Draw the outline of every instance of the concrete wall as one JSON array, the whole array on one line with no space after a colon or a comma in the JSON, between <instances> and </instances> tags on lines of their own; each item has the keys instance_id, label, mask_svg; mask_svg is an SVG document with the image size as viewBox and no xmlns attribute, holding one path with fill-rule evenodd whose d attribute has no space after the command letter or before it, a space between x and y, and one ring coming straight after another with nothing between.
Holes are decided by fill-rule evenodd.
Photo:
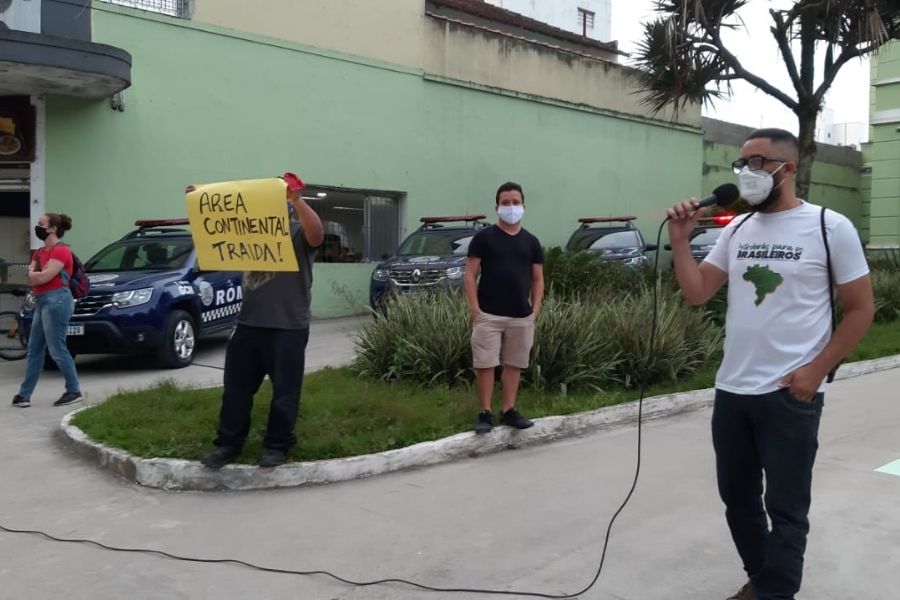
<instances>
[{"instance_id":1,"label":"concrete wall","mask_svg":"<svg viewBox=\"0 0 900 600\"><path fill-rule=\"evenodd\" d=\"M850 148L819 144L816 160L813 168L810 201L833 209L847 216L855 224L865 241L868 234L868 225L865 218L861 176L862 156L860 152ZM703 166L703 194L708 193L723 182L737 181L730 164L740 156L740 147L753 129L704 117L703 121L704 141Z\"/></svg>"},{"instance_id":2,"label":"concrete wall","mask_svg":"<svg viewBox=\"0 0 900 600\"><path fill-rule=\"evenodd\" d=\"M318 48L332 50L425 72L432 75L472 82L491 87L641 116L652 116L640 102L627 78L631 70L615 63L616 55L610 52L606 61L580 56L577 50L567 50L573 45L560 41L539 41L540 36L531 36L532 41L500 31L503 27L457 11L428 11L424 0L380 0L376 2L361 2L357 0L268 0L264 3L249 3L242 0L219 0L215 2L197 2L193 21ZM680 123L696 127L699 123L699 106L677 116ZM663 114L659 118L674 119L673 114Z\"/></svg>"},{"instance_id":3,"label":"concrete wall","mask_svg":"<svg viewBox=\"0 0 900 600\"><path fill-rule=\"evenodd\" d=\"M871 125L870 142L865 151L866 164L871 168L871 190L870 194L871 212L871 244L875 247L900 247L900 42L895 42L881 50L872 60Z\"/></svg>"},{"instance_id":4,"label":"concrete wall","mask_svg":"<svg viewBox=\"0 0 900 600\"><path fill-rule=\"evenodd\" d=\"M266 0L262 2L249 2L245 0L200 1L195 4L194 21L324 49L366 57L418 69L424 19L424 0Z\"/></svg>"},{"instance_id":5,"label":"concrete wall","mask_svg":"<svg viewBox=\"0 0 900 600\"><path fill-rule=\"evenodd\" d=\"M108 102L52 97L47 102L47 210L68 212L75 222L67 238L85 258L131 228L134 219L184 216L183 187L189 183L272 176L290 168L312 184L405 193L404 228L413 230L420 215L483 211L492 215L495 187L505 180L519 180L529 196L526 226L547 245L564 244L582 215L636 214L646 237L654 234L660 217L674 199L696 194L702 181L698 166L703 144L699 130L548 98L528 96L460 80L426 75L419 71L186 21L95 3L93 15L94 41L127 48L133 57L133 85L125 94L125 112L111 111ZM352 313L352 304L365 302L371 265L320 265L315 266L313 313L319 318Z\"/></svg>"}]
</instances>

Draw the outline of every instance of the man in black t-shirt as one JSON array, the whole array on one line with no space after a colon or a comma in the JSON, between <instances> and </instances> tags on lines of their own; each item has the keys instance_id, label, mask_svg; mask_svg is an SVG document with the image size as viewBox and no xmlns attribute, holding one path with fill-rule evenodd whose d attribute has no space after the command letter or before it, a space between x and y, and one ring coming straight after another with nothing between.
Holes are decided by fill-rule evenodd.
<instances>
[{"instance_id":1,"label":"man in black t-shirt","mask_svg":"<svg viewBox=\"0 0 900 600\"><path fill-rule=\"evenodd\" d=\"M323 226L320 218L302 197L303 182L293 173L285 173L283 177L287 185L286 193L289 209L293 247L300 270L293 272L245 272L243 278L243 299L237 327L228 343L225 361L223 393L215 449L200 460L209 469L219 469L239 456L250 430L253 399L267 374L272 384L272 397L259 466L274 467L285 462L289 449L297 443L294 431L298 414L305 366L305 352L309 337L312 273L316 252L324 240Z\"/></svg>"},{"instance_id":2,"label":"man in black t-shirt","mask_svg":"<svg viewBox=\"0 0 900 600\"><path fill-rule=\"evenodd\" d=\"M479 231L473 238L468 248L465 282L466 295L472 314L473 328L471 340L477 390L481 406L476 422L475 433L488 433L493 425L491 406L495 368L502 363L503 371L501 380L503 407L500 422L519 429L529 428L534 424L518 412L515 406L522 368L527 368L534 335L534 323L539 313L544 292L543 269L543 250L537 238L521 226L525 200L522 187L509 181L499 187L495 197L498 223ZM476 285L478 272L482 275Z\"/></svg>"}]
</instances>

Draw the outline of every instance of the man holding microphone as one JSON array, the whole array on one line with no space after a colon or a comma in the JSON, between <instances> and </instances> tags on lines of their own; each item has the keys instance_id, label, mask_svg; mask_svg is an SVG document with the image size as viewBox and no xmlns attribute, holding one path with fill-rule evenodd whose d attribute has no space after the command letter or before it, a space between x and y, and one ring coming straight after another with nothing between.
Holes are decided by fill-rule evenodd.
<instances>
[{"instance_id":1,"label":"man holding microphone","mask_svg":"<svg viewBox=\"0 0 900 600\"><path fill-rule=\"evenodd\" d=\"M727 282L729 287L724 357L716 377L716 391L712 427L719 493L726 508L726 520L749 580L731 600L791 600L800 589L809 520L812 471L818 445L817 434L823 408L825 376L861 341L874 316L874 302L869 272L858 235L848 218L795 197L794 177L799 159L799 143L791 133L773 128L753 131L741 149L741 158L734 163L742 198L754 208L751 214L734 219L725 229L707 258L698 266L691 254L688 237L701 216L695 200L680 203L668 210L668 228L677 279L685 300L692 305L704 304ZM830 277L844 311L841 323L832 333Z\"/></svg>"}]
</instances>

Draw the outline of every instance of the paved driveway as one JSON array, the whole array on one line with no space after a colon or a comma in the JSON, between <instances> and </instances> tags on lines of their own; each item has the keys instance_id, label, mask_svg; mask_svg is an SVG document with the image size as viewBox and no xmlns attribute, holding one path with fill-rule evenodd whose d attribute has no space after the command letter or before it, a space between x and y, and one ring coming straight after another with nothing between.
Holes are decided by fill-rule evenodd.
<instances>
[{"instance_id":1,"label":"paved driveway","mask_svg":"<svg viewBox=\"0 0 900 600\"><path fill-rule=\"evenodd\" d=\"M556 593L576 590L589 581L596 569L607 521L629 486L635 460L635 427L625 426L553 444L346 483L292 490L234 493L173 493L135 487L67 454L50 438L64 412L49 405L62 383L52 377L43 380L31 409L0 408L0 522L12 527L41 529L61 536L88 537L111 544L150 547L188 555L238 558L280 568L332 570L348 578L406 577L440 586L517 588ZM840 600L896 598L896 575L900 570L900 478L873 470L900 457L899 369L835 383L827 396L815 482L812 532L802 600ZM702 410L645 424L644 464L637 493L615 527L605 569L596 588L583 597L606 600L721 600L743 582L716 494L708 427L709 411ZM349 588L320 577L304 578L259 573L238 567L180 563L154 557L114 553L0 533L0 599L63 598L67 600L213 598L381 599L454 598L399 587ZM200 367L161 373L140 363L106 359L81 362L85 388L92 399L117 388L148 384L162 375L196 383L216 383L222 373ZM360 321L344 320L315 325L309 351L310 367L344 362L353 347L348 334ZM0 388L11 398L24 364L0 363ZM202 351L197 362L221 365L223 346L213 344Z\"/></svg>"}]
</instances>

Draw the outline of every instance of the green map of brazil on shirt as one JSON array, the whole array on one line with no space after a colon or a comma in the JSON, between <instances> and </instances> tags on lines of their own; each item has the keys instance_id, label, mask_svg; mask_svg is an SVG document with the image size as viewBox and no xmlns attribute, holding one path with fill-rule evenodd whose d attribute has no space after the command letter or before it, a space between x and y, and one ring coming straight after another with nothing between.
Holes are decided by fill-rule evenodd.
<instances>
[{"instance_id":1,"label":"green map of brazil on shirt","mask_svg":"<svg viewBox=\"0 0 900 600\"><path fill-rule=\"evenodd\" d=\"M777 289L784 281L783 277L778 273L773 271L767 266L762 266L757 264L747 268L746 272L742 275L744 280L753 284L756 291L756 295L755 306L761 305L767 295L774 293Z\"/></svg>"}]
</instances>

